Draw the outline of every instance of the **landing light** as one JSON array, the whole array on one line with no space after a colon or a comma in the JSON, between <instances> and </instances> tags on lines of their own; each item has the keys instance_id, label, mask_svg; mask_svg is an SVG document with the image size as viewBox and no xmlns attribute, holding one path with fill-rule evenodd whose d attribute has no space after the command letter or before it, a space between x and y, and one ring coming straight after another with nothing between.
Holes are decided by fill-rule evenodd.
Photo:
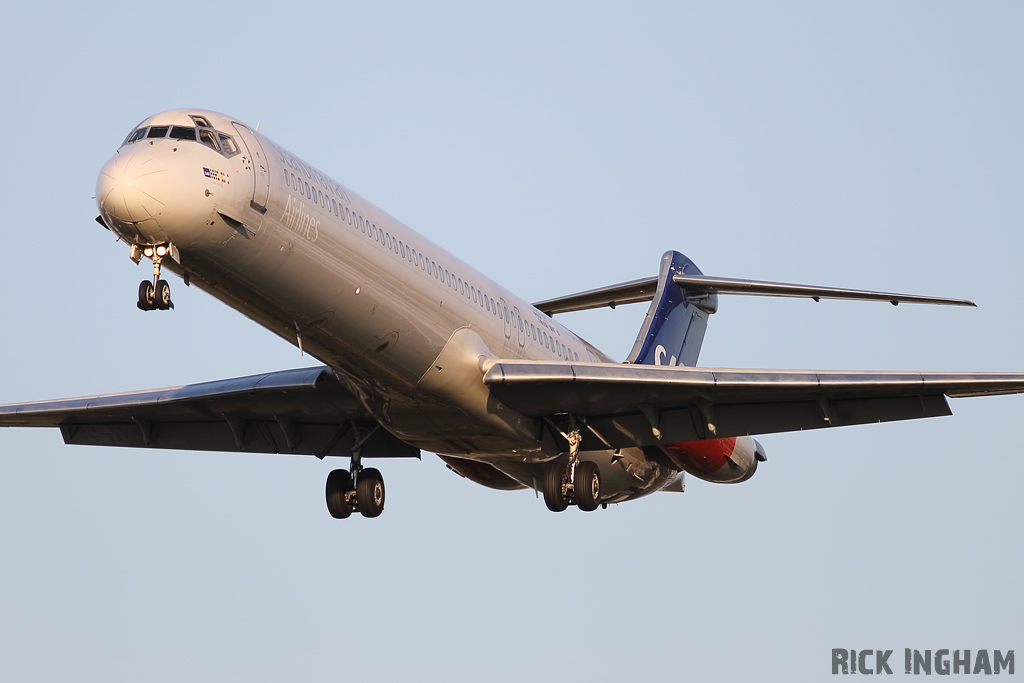
<instances>
[{"instance_id":1,"label":"landing light","mask_svg":"<svg viewBox=\"0 0 1024 683\"><path fill-rule=\"evenodd\" d=\"M144 255L148 257L152 257L154 252L153 248L151 247L146 247L144 250Z\"/></svg>"},{"instance_id":2,"label":"landing light","mask_svg":"<svg viewBox=\"0 0 1024 683\"><path fill-rule=\"evenodd\" d=\"M156 249L156 254L161 257L165 256L167 253L167 248L163 246L158 246Z\"/></svg>"}]
</instances>

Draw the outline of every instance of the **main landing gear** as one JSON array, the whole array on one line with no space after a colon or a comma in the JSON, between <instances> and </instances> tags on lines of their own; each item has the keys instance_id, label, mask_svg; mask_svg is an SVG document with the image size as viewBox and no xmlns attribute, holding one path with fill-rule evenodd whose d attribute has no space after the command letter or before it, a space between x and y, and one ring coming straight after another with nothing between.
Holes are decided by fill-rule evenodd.
<instances>
[{"instance_id":1,"label":"main landing gear","mask_svg":"<svg viewBox=\"0 0 1024 683\"><path fill-rule=\"evenodd\" d=\"M385 489L382 475L376 468L362 468L359 456L355 454L352 459L351 470L334 470L328 476L326 484L326 501L329 512L336 519L344 519L349 517L353 511L359 511L364 517L373 518L378 516L383 512L385 501Z\"/></svg>"},{"instance_id":2,"label":"main landing gear","mask_svg":"<svg viewBox=\"0 0 1024 683\"><path fill-rule=\"evenodd\" d=\"M587 512L595 510L601 503L601 480L599 468L595 462L579 461L579 447L582 440L579 430L575 427L567 434L563 434L570 443L569 463L550 462L544 477L544 497L547 507L554 512L562 512L571 504L576 504L579 509Z\"/></svg>"},{"instance_id":3,"label":"main landing gear","mask_svg":"<svg viewBox=\"0 0 1024 683\"><path fill-rule=\"evenodd\" d=\"M162 259L170 253L170 247L161 245L156 247L146 247L140 252L138 247L132 246L132 258L138 262L137 255L140 259L143 253L153 259L154 268L152 282L144 279L139 286L137 307L141 310L166 310L175 308L170 296L170 288L167 281L160 279Z\"/></svg>"}]
</instances>

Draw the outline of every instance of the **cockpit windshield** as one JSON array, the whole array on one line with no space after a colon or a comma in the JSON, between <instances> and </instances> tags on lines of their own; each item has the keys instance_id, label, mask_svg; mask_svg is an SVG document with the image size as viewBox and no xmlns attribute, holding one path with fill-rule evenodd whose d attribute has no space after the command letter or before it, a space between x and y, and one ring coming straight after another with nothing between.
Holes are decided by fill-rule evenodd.
<instances>
[{"instance_id":1,"label":"cockpit windshield","mask_svg":"<svg viewBox=\"0 0 1024 683\"><path fill-rule=\"evenodd\" d=\"M177 140L198 142L220 153L226 157L231 157L239 153L239 147L231 135L215 130L210 124L207 118L202 116L191 116L197 126L143 126L136 129L126 138L122 145L134 144L144 139L167 138Z\"/></svg>"}]
</instances>

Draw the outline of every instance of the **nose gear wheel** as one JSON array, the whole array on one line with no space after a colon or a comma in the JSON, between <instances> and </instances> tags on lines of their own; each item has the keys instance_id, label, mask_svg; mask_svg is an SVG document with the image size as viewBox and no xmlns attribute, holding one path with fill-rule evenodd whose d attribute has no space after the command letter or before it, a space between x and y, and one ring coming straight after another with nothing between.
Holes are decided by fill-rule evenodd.
<instances>
[{"instance_id":1,"label":"nose gear wheel","mask_svg":"<svg viewBox=\"0 0 1024 683\"><path fill-rule=\"evenodd\" d=\"M171 254L173 247L161 247L156 248L148 247L144 251L151 255L154 267L152 281L145 280L140 283L137 307L141 310L166 310L173 309L174 305L171 299L169 283L165 280L160 279L162 261L165 255ZM131 254L132 260L139 261L143 252L137 246L133 245ZM161 249L165 254L160 254Z\"/></svg>"}]
</instances>

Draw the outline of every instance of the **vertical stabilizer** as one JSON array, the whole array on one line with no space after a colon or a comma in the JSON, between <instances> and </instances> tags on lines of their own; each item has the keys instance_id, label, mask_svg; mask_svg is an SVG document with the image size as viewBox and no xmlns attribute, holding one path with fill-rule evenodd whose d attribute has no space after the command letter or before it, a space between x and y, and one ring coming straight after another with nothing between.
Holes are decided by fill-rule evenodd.
<instances>
[{"instance_id":1,"label":"vertical stabilizer","mask_svg":"<svg viewBox=\"0 0 1024 683\"><path fill-rule=\"evenodd\" d=\"M709 315L717 311L717 294L692 294L688 296L686 291L672 280L675 275L703 275L696 265L686 256L676 251L664 253L659 274L657 289L638 336L627 361L634 364L695 366L706 329Z\"/></svg>"}]
</instances>

